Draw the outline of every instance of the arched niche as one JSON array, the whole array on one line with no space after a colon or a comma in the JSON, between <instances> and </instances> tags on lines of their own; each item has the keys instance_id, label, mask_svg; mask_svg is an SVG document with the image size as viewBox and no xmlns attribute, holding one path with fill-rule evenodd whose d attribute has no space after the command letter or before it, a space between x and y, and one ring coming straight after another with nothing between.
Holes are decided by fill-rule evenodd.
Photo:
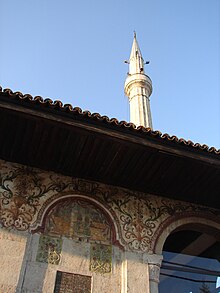
<instances>
[{"instance_id":1,"label":"arched niche","mask_svg":"<svg viewBox=\"0 0 220 293\"><path fill-rule=\"evenodd\" d=\"M87 242L91 241L96 242L114 244L120 246L118 239L118 231L117 218L99 202L93 199L80 195L65 195L63 197L46 202L42 207L38 214L37 220L33 225L31 229L31 233L39 233L54 236L61 236Z\"/></svg>"}]
</instances>

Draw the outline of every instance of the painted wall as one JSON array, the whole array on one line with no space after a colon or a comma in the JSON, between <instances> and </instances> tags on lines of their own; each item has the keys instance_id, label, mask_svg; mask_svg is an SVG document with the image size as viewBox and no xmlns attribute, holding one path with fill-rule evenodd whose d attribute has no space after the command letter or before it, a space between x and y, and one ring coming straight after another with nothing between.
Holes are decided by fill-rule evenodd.
<instances>
[{"instance_id":1,"label":"painted wall","mask_svg":"<svg viewBox=\"0 0 220 293\"><path fill-rule=\"evenodd\" d=\"M162 246L169 233L184 222L203 218L205 223L210 220L210 225L215 225L219 227L219 211L188 203L166 199L159 197L103 184L65 176L12 163L0 161L0 221L1 225L0 236L0 262L1 266L0 277L0 293L15 292L55 292L72 292L71 286L75 286L77 292L96 292L113 292L118 293L147 292L156 293L159 280Z\"/></svg>"}]
</instances>

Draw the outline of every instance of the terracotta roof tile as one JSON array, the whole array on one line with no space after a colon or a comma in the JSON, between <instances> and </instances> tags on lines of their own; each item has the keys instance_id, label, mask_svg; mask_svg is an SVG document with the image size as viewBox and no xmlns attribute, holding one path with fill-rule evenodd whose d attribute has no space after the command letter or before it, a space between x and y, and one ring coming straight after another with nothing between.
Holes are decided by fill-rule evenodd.
<instances>
[{"instance_id":1,"label":"terracotta roof tile","mask_svg":"<svg viewBox=\"0 0 220 293\"><path fill-rule=\"evenodd\" d=\"M23 94L18 91L14 92L10 89L4 89L4 91L0 85L0 93L6 93L10 98L15 99L19 101L24 101L29 102L32 104L38 104L42 106L61 111L66 112L71 112L75 115L79 115L93 120L97 120L103 123L114 125L117 127L127 128L129 130L149 135L156 138L160 140L167 141L186 146L196 149L208 152L213 154L220 155L220 149L217 150L215 147L209 147L204 144L195 143L190 140L186 141L185 139L181 138L179 139L176 135L171 136L167 133L163 134L157 130L153 130L150 128L146 128L142 126L137 127L132 123L124 121L119 121L115 118L110 118L107 116L102 116L98 113L92 113L88 111L84 111L78 107L74 107L70 104L63 104L61 101L57 100L54 101L48 98L44 99L40 96L36 96L34 97L29 94Z\"/></svg>"}]
</instances>

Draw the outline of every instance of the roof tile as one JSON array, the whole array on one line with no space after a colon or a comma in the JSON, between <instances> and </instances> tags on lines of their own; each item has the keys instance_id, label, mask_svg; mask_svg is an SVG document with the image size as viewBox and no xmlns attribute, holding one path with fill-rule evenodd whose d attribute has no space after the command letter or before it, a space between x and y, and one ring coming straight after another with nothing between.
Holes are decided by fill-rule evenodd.
<instances>
[{"instance_id":1,"label":"roof tile","mask_svg":"<svg viewBox=\"0 0 220 293\"><path fill-rule=\"evenodd\" d=\"M0 85L0 93L2 92L7 94L9 98L32 103L33 104L37 104L48 107L52 109L59 110L67 112L72 112L73 115L82 115L82 116L90 119L97 120L103 123L106 123L114 125L117 127L121 127L126 128L132 131L140 132L165 141L169 141L175 143L180 144L211 153L218 155L220 155L220 149L217 150L215 147L209 147L204 144L202 145L198 143L194 143L190 140L186 141L186 140L182 138L178 138L174 135L170 136L170 135L166 133L162 134L159 130L153 130L150 128L146 128L142 126L136 126L132 123L124 121L119 121L115 118L110 118L107 116L102 116L98 113L92 113L89 111L84 111L78 107L74 107L70 104L63 105L62 101L56 100L54 101L49 98L44 99L40 96L36 96L34 97L29 94L23 94L18 91L14 92L10 89L7 88L3 90Z\"/></svg>"}]
</instances>

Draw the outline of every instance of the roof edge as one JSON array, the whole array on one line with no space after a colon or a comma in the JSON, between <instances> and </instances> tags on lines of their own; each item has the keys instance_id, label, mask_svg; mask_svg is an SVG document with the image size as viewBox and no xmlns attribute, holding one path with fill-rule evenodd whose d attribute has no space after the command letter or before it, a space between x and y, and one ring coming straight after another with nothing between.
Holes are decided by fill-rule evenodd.
<instances>
[{"instance_id":1,"label":"roof edge","mask_svg":"<svg viewBox=\"0 0 220 293\"><path fill-rule=\"evenodd\" d=\"M50 111L61 112L65 115L73 115L85 119L92 121L97 121L98 123L102 123L109 126L114 126L119 129L125 129L137 134L145 135L152 138L156 139L161 142L167 142L176 145L188 147L192 150L198 150L203 152L203 154L209 154L216 155L219 160L220 150L214 147L210 147L205 144L195 143L190 140L186 140L173 135L172 136L166 133L162 134L159 130L152 130L150 127L146 128L142 126L137 126L132 123L124 121L120 121L115 118L110 118L107 116L103 116L98 113L92 113L86 110L84 111L79 107L74 107L70 104L64 104L59 100L54 101L48 98L45 99L40 96L33 96L29 94L23 94L18 91L14 92L9 88L3 89L0 85L0 100L5 97L4 101L7 102L7 100L13 103L19 104L22 103L31 107L37 105L43 109L46 109Z\"/></svg>"}]
</instances>

